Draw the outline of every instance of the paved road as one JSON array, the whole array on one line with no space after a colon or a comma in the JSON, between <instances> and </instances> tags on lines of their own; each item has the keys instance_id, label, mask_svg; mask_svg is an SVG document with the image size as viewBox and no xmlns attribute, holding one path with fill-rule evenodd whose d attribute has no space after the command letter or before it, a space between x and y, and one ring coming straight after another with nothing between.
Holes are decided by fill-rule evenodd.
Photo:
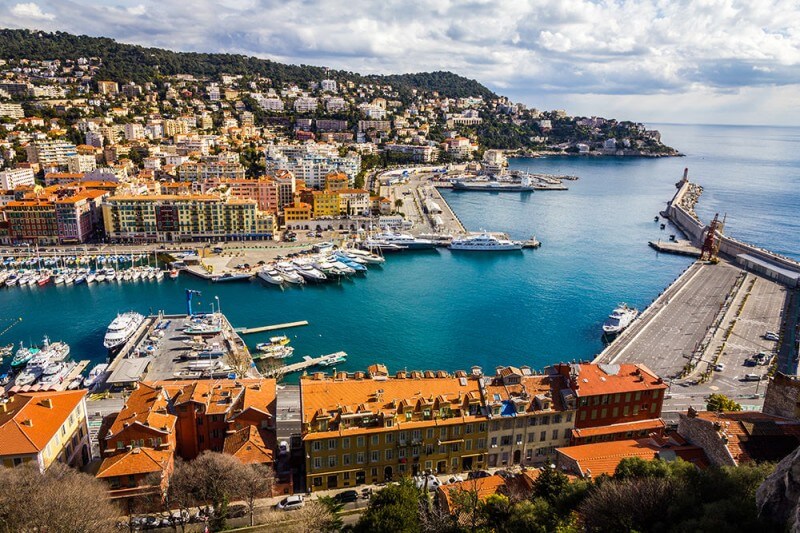
<instances>
[{"instance_id":1,"label":"paved road","mask_svg":"<svg viewBox=\"0 0 800 533\"><path fill-rule=\"evenodd\" d=\"M726 297L730 292L741 270L731 265L722 262L716 265L699 265L696 273L692 274L678 287L674 287L659 309L645 317L645 324L637 324L638 331L621 340L624 344L617 347L613 362L634 362L643 363L659 375L668 378L675 376L684 368L689 356L704 337L717 316Z\"/></svg>"}]
</instances>

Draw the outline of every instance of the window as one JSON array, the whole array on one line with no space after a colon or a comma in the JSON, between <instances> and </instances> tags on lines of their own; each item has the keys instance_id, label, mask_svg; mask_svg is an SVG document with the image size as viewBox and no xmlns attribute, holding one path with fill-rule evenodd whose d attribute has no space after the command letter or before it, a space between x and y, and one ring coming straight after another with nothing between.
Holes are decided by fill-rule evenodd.
<instances>
[{"instance_id":1,"label":"window","mask_svg":"<svg viewBox=\"0 0 800 533\"><path fill-rule=\"evenodd\" d=\"M125 445L123 441L118 441L117 440L116 447L117 450L121 450L125 448ZM48 443L48 447L49 449L49 445Z\"/></svg>"},{"instance_id":2,"label":"window","mask_svg":"<svg viewBox=\"0 0 800 533\"><path fill-rule=\"evenodd\" d=\"M426 447L425 451L426 455L430 455L434 453L433 452L434 449L432 444L427 444Z\"/></svg>"},{"instance_id":3,"label":"window","mask_svg":"<svg viewBox=\"0 0 800 533\"><path fill-rule=\"evenodd\" d=\"M399 441L402 445L407 439L407 432L405 431L401 431L399 434Z\"/></svg>"},{"instance_id":4,"label":"window","mask_svg":"<svg viewBox=\"0 0 800 533\"><path fill-rule=\"evenodd\" d=\"M432 468L432 461L425 461L425 470L431 470Z\"/></svg>"},{"instance_id":5,"label":"window","mask_svg":"<svg viewBox=\"0 0 800 533\"><path fill-rule=\"evenodd\" d=\"M412 456L415 457L419 457L420 453L420 447L418 446L412 446Z\"/></svg>"},{"instance_id":6,"label":"window","mask_svg":"<svg viewBox=\"0 0 800 533\"><path fill-rule=\"evenodd\" d=\"M571 413L567 413L566 418L566 422L571 422L572 420L573 414Z\"/></svg>"},{"instance_id":7,"label":"window","mask_svg":"<svg viewBox=\"0 0 800 533\"><path fill-rule=\"evenodd\" d=\"M637 391L635 394L635 400L638 401L641 399L641 391Z\"/></svg>"},{"instance_id":8,"label":"window","mask_svg":"<svg viewBox=\"0 0 800 533\"><path fill-rule=\"evenodd\" d=\"M359 464L364 464L365 460L365 456L364 452L357 452L356 457L356 462Z\"/></svg>"},{"instance_id":9,"label":"window","mask_svg":"<svg viewBox=\"0 0 800 533\"><path fill-rule=\"evenodd\" d=\"M345 449L349 449L350 445L350 438L348 437L346 437L342 439L342 448Z\"/></svg>"},{"instance_id":10,"label":"window","mask_svg":"<svg viewBox=\"0 0 800 533\"><path fill-rule=\"evenodd\" d=\"M614 397L614 401L615 403L619 403L621 399L621 395L620 393L616 393Z\"/></svg>"},{"instance_id":11,"label":"window","mask_svg":"<svg viewBox=\"0 0 800 533\"><path fill-rule=\"evenodd\" d=\"M532 432L527 435L527 442L530 443L534 442L535 437L535 433Z\"/></svg>"},{"instance_id":12,"label":"window","mask_svg":"<svg viewBox=\"0 0 800 533\"><path fill-rule=\"evenodd\" d=\"M398 458L401 459L405 458L406 456L406 449L404 448L399 448L398 451Z\"/></svg>"},{"instance_id":13,"label":"window","mask_svg":"<svg viewBox=\"0 0 800 533\"><path fill-rule=\"evenodd\" d=\"M371 443L373 446L377 446L379 443L379 435L372 435L371 438Z\"/></svg>"},{"instance_id":14,"label":"window","mask_svg":"<svg viewBox=\"0 0 800 533\"><path fill-rule=\"evenodd\" d=\"M385 457L387 461L389 461L393 460L393 451L392 449L389 449L385 450Z\"/></svg>"},{"instance_id":15,"label":"window","mask_svg":"<svg viewBox=\"0 0 800 533\"><path fill-rule=\"evenodd\" d=\"M478 431L481 432L485 432L487 427L485 422L481 422L479 425L479 427Z\"/></svg>"},{"instance_id":16,"label":"window","mask_svg":"<svg viewBox=\"0 0 800 533\"><path fill-rule=\"evenodd\" d=\"M639 405L634 405L633 408L633 414L634 416L638 415L639 411Z\"/></svg>"},{"instance_id":17,"label":"window","mask_svg":"<svg viewBox=\"0 0 800 533\"><path fill-rule=\"evenodd\" d=\"M390 444L393 443L394 439L394 434L390 433L387 433L385 436L385 442L386 444Z\"/></svg>"},{"instance_id":18,"label":"window","mask_svg":"<svg viewBox=\"0 0 800 533\"><path fill-rule=\"evenodd\" d=\"M507 446L511 444L511 436L509 435L503 435L501 438L501 446Z\"/></svg>"},{"instance_id":19,"label":"window","mask_svg":"<svg viewBox=\"0 0 800 533\"><path fill-rule=\"evenodd\" d=\"M322 477L320 476L318 476L313 478L313 484L315 487L319 487L322 486Z\"/></svg>"},{"instance_id":20,"label":"window","mask_svg":"<svg viewBox=\"0 0 800 533\"><path fill-rule=\"evenodd\" d=\"M547 432L546 431L542 431L540 434L540 441L544 441L546 440L546 436Z\"/></svg>"},{"instance_id":21,"label":"window","mask_svg":"<svg viewBox=\"0 0 800 533\"><path fill-rule=\"evenodd\" d=\"M466 439L465 442L465 450L469 451L470 450L472 449L472 439Z\"/></svg>"},{"instance_id":22,"label":"window","mask_svg":"<svg viewBox=\"0 0 800 533\"><path fill-rule=\"evenodd\" d=\"M561 418L562 418L560 414L558 414L553 416L553 422L554 424L558 424L561 423Z\"/></svg>"},{"instance_id":23,"label":"window","mask_svg":"<svg viewBox=\"0 0 800 533\"><path fill-rule=\"evenodd\" d=\"M492 421L491 426L491 431L499 431L500 427L500 422L498 421Z\"/></svg>"},{"instance_id":24,"label":"window","mask_svg":"<svg viewBox=\"0 0 800 533\"><path fill-rule=\"evenodd\" d=\"M559 430L558 429L554 429L552 433L552 439L554 440L558 439Z\"/></svg>"},{"instance_id":25,"label":"window","mask_svg":"<svg viewBox=\"0 0 800 533\"><path fill-rule=\"evenodd\" d=\"M623 416L628 416L629 414L629 406L627 405L625 405L623 409Z\"/></svg>"},{"instance_id":26,"label":"window","mask_svg":"<svg viewBox=\"0 0 800 533\"><path fill-rule=\"evenodd\" d=\"M626 403L631 401L631 393L629 392L625 394L625 401Z\"/></svg>"},{"instance_id":27,"label":"window","mask_svg":"<svg viewBox=\"0 0 800 533\"><path fill-rule=\"evenodd\" d=\"M531 461L532 459L532 454L533 450L531 449L527 449L526 452L526 461Z\"/></svg>"},{"instance_id":28,"label":"window","mask_svg":"<svg viewBox=\"0 0 800 533\"><path fill-rule=\"evenodd\" d=\"M610 395L602 395L601 399L601 403L604 405L606 405L608 404L610 399Z\"/></svg>"},{"instance_id":29,"label":"window","mask_svg":"<svg viewBox=\"0 0 800 533\"><path fill-rule=\"evenodd\" d=\"M659 390L654 390L653 392L652 390L652 395L653 399L655 399L659 397Z\"/></svg>"},{"instance_id":30,"label":"window","mask_svg":"<svg viewBox=\"0 0 800 533\"><path fill-rule=\"evenodd\" d=\"M497 445L497 437L491 437L491 442L490 440L491 447L496 447Z\"/></svg>"},{"instance_id":31,"label":"window","mask_svg":"<svg viewBox=\"0 0 800 533\"><path fill-rule=\"evenodd\" d=\"M441 429L440 427L440 439L446 439L447 437L447 429L446 427L442 427Z\"/></svg>"},{"instance_id":32,"label":"window","mask_svg":"<svg viewBox=\"0 0 800 533\"><path fill-rule=\"evenodd\" d=\"M379 462L380 460L380 452L377 450L375 450L371 452L371 462Z\"/></svg>"},{"instance_id":33,"label":"window","mask_svg":"<svg viewBox=\"0 0 800 533\"><path fill-rule=\"evenodd\" d=\"M473 431L473 425L471 424L467 424L465 427L465 433L467 434L471 434Z\"/></svg>"},{"instance_id":34,"label":"window","mask_svg":"<svg viewBox=\"0 0 800 533\"><path fill-rule=\"evenodd\" d=\"M523 443L523 435L521 434L517 434L516 437L515 441L517 445L519 445Z\"/></svg>"},{"instance_id":35,"label":"window","mask_svg":"<svg viewBox=\"0 0 800 533\"><path fill-rule=\"evenodd\" d=\"M612 417L618 417L619 411L619 409L616 405L612 410Z\"/></svg>"},{"instance_id":36,"label":"window","mask_svg":"<svg viewBox=\"0 0 800 533\"><path fill-rule=\"evenodd\" d=\"M343 454L342 457L342 465L345 466L349 466L351 463L351 455L349 454Z\"/></svg>"},{"instance_id":37,"label":"window","mask_svg":"<svg viewBox=\"0 0 800 533\"><path fill-rule=\"evenodd\" d=\"M655 413L657 410L657 405L658 404L654 403L650 405L650 411L651 413Z\"/></svg>"},{"instance_id":38,"label":"window","mask_svg":"<svg viewBox=\"0 0 800 533\"><path fill-rule=\"evenodd\" d=\"M320 451L321 449L321 441L318 440L313 442L313 450L316 451Z\"/></svg>"},{"instance_id":39,"label":"window","mask_svg":"<svg viewBox=\"0 0 800 533\"><path fill-rule=\"evenodd\" d=\"M607 408L602 408L601 411L600 417L602 418L606 418L607 414Z\"/></svg>"},{"instance_id":40,"label":"window","mask_svg":"<svg viewBox=\"0 0 800 533\"><path fill-rule=\"evenodd\" d=\"M418 441L421 440L421 430L413 430L412 435L412 440Z\"/></svg>"},{"instance_id":41,"label":"window","mask_svg":"<svg viewBox=\"0 0 800 533\"><path fill-rule=\"evenodd\" d=\"M478 449L480 450L485 448L486 446L486 442L485 438L479 438L477 441L476 449Z\"/></svg>"},{"instance_id":42,"label":"window","mask_svg":"<svg viewBox=\"0 0 800 533\"><path fill-rule=\"evenodd\" d=\"M535 417L530 417L529 420L529 426L535 426L537 423L537 418Z\"/></svg>"},{"instance_id":43,"label":"window","mask_svg":"<svg viewBox=\"0 0 800 533\"><path fill-rule=\"evenodd\" d=\"M357 442L356 446L359 448L363 448L365 444L365 439L363 436L359 436L358 438L357 436Z\"/></svg>"},{"instance_id":44,"label":"window","mask_svg":"<svg viewBox=\"0 0 800 533\"><path fill-rule=\"evenodd\" d=\"M328 457L328 468L332 468L337 466L337 456L333 455L332 455Z\"/></svg>"},{"instance_id":45,"label":"window","mask_svg":"<svg viewBox=\"0 0 800 533\"><path fill-rule=\"evenodd\" d=\"M426 438L431 439L433 438L434 431L433 428L428 428L426 432Z\"/></svg>"},{"instance_id":46,"label":"window","mask_svg":"<svg viewBox=\"0 0 800 533\"><path fill-rule=\"evenodd\" d=\"M540 424L543 425L548 425L549 423L549 416L542 416Z\"/></svg>"},{"instance_id":47,"label":"window","mask_svg":"<svg viewBox=\"0 0 800 533\"><path fill-rule=\"evenodd\" d=\"M597 409L592 409L590 417L592 421L597 419Z\"/></svg>"},{"instance_id":48,"label":"window","mask_svg":"<svg viewBox=\"0 0 800 533\"><path fill-rule=\"evenodd\" d=\"M461 427L459 426L454 426L452 429L452 433L453 437L458 437L460 434Z\"/></svg>"},{"instance_id":49,"label":"window","mask_svg":"<svg viewBox=\"0 0 800 533\"><path fill-rule=\"evenodd\" d=\"M321 461L321 457L316 457L313 459L314 469L320 469L321 467L322 462Z\"/></svg>"}]
</instances>

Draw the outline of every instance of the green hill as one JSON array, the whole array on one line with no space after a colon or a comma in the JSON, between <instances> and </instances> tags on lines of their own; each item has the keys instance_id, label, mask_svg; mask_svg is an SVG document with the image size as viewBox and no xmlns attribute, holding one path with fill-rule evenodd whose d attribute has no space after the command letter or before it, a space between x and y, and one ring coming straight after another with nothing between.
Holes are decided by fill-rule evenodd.
<instances>
[{"instance_id":1,"label":"green hill","mask_svg":"<svg viewBox=\"0 0 800 533\"><path fill-rule=\"evenodd\" d=\"M156 80L161 76L188 74L200 77L217 77L222 74L263 76L271 78L276 85L286 82L302 84L330 77L342 82L391 84L403 93L411 89L437 92L448 97L484 96L487 100L498 96L477 81L448 72L439 71L426 73L366 76L346 71L327 70L321 67L302 65L290 65L239 54L178 52L121 43L109 38L75 35L62 32L49 33L40 31L1 29L0 34L0 57L7 59L28 59L37 60L60 59L75 59L79 57L100 57L103 65L98 77L122 82L133 81L139 83Z\"/></svg>"}]
</instances>

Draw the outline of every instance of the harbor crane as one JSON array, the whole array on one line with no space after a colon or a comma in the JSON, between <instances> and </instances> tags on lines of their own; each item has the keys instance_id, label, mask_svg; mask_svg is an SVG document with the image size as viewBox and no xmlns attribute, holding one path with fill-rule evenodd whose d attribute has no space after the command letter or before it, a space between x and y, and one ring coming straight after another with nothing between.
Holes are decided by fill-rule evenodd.
<instances>
[{"instance_id":1,"label":"harbor crane","mask_svg":"<svg viewBox=\"0 0 800 533\"><path fill-rule=\"evenodd\" d=\"M720 246L720 240L718 234L723 232L725 221L725 216L721 222L718 217L718 213L716 213L714 218L710 224L701 250L700 261L706 260L714 263L718 263L718 254Z\"/></svg>"},{"instance_id":2,"label":"harbor crane","mask_svg":"<svg viewBox=\"0 0 800 533\"><path fill-rule=\"evenodd\" d=\"M187 314L189 317L193 316L192 304L194 296L198 296L198 297L202 295L201 291L194 290L190 289L186 289L186 296Z\"/></svg>"}]
</instances>

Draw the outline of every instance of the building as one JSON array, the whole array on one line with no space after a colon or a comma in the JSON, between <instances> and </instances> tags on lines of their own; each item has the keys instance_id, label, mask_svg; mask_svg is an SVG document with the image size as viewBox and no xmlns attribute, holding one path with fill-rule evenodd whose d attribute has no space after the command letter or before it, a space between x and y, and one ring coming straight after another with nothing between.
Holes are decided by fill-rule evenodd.
<instances>
[{"instance_id":1,"label":"building","mask_svg":"<svg viewBox=\"0 0 800 533\"><path fill-rule=\"evenodd\" d=\"M138 123L128 123L124 125L124 135L126 140L131 141L141 140L145 138L145 133L143 125Z\"/></svg>"},{"instance_id":2,"label":"building","mask_svg":"<svg viewBox=\"0 0 800 533\"><path fill-rule=\"evenodd\" d=\"M505 467L513 464L529 466L550 463L555 457L556 448L568 445L571 439L571 432L574 426L575 400L569 395L563 399L561 392L566 386L566 381L561 375L533 375L528 367L510 367L498 367L495 376L489 379L483 390L485 403L490 417L488 428L488 467Z\"/></svg>"},{"instance_id":3,"label":"building","mask_svg":"<svg viewBox=\"0 0 800 533\"><path fill-rule=\"evenodd\" d=\"M53 140L49 141L37 141L26 146L26 150L28 162L33 163L37 163L43 168L58 166L66 166L68 163L68 158L77 154L77 150L75 145L62 141Z\"/></svg>"},{"instance_id":4,"label":"building","mask_svg":"<svg viewBox=\"0 0 800 533\"><path fill-rule=\"evenodd\" d=\"M84 154L78 154L77 155L69 156L67 159L68 173L84 173L93 171L97 168L95 155Z\"/></svg>"},{"instance_id":5,"label":"building","mask_svg":"<svg viewBox=\"0 0 800 533\"><path fill-rule=\"evenodd\" d=\"M346 110L348 106L344 98L338 97L333 97L325 99L325 107L327 111L332 113Z\"/></svg>"},{"instance_id":6,"label":"building","mask_svg":"<svg viewBox=\"0 0 800 533\"><path fill-rule=\"evenodd\" d=\"M320 373L301 378L302 436L306 450L307 489L313 491L388 481L404 475L415 475L424 471L443 473L467 471L485 466L487 417L482 404L479 380L461 372L452 377L444 372L399 372L391 378L383 365L371 365L366 375L361 372L350 374L339 372L333 377Z\"/></svg>"},{"instance_id":7,"label":"building","mask_svg":"<svg viewBox=\"0 0 800 533\"><path fill-rule=\"evenodd\" d=\"M34 171L30 168L17 168L15 169L10 169L0 172L0 187L4 190L13 190L20 186L35 186L35 178Z\"/></svg>"},{"instance_id":8,"label":"building","mask_svg":"<svg viewBox=\"0 0 800 533\"><path fill-rule=\"evenodd\" d=\"M324 190L326 191L312 191L311 197L312 201L312 209L314 218L329 217L338 217L340 213L340 201L339 194L334 191Z\"/></svg>"},{"instance_id":9,"label":"building","mask_svg":"<svg viewBox=\"0 0 800 533\"><path fill-rule=\"evenodd\" d=\"M360 170L361 162L360 155L351 153L343 157L307 152L299 156L279 156L273 157L268 155L266 163L266 172L275 172L279 170L286 170L292 173L297 180L301 180L309 187L317 189L324 188L326 175L333 173L343 173L348 176L349 183L351 186Z\"/></svg>"},{"instance_id":10,"label":"building","mask_svg":"<svg viewBox=\"0 0 800 533\"><path fill-rule=\"evenodd\" d=\"M8 117L18 119L24 118L24 111L21 104L16 103L4 102L0 102L0 116L4 117Z\"/></svg>"},{"instance_id":11,"label":"building","mask_svg":"<svg viewBox=\"0 0 800 533\"><path fill-rule=\"evenodd\" d=\"M118 94L119 90L118 83L114 81L106 81L100 80L97 81L98 93L105 95L114 95Z\"/></svg>"},{"instance_id":12,"label":"building","mask_svg":"<svg viewBox=\"0 0 800 533\"><path fill-rule=\"evenodd\" d=\"M250 240L271 238L275 218L270 214L259 211L255 200L244 200L233 198L225 200L213 195L156 195L126 196L120 195L107 198L102 206L105 231L108 238L114 241L131 242L161 242L215 240Z\"/></svg>"},{"instance_id":13,"label":"building","mask_svg":"<svg viewBox=\"0 0 800 533\"><path fill-rule=\"evenodd\" d=\"M109 195L109 191L99 190L86 190L69 197L60 199L55 201L58 241L62 243L83 243L98 233L102 219L102 200Z\"/></svg>"},{"instance_id":14,"label":"building","mask_svg":"<svg viewBox=\"0 0 800 533\"><path fill-rule=\"evenodd\" d=\"M391 129L391 122L387 120L360 120L358 123L358 131L365 132L370 130L374 130L384 132L389 132Z\"/></svg>"},{"instance_id":15,"label":"building","mask_svg":"<svg viewBox=\"0 0 800 533\"><path fill-rule=\"evenodd\" d=\"M314 97L298 97L294 103L294 110L299 113L315 112L318 107L318 99Z\"/></svg>"},{"instance_id":16,"label":"building","mask_svg":"<svg viewBox=\"0 0 800 533\"><path fill-rule=\"evenodd\" d=\"M5 207L5 212L9 225L9 236L12 241L19 242L23 241L44 244L56 244L58 240L58 229L57 216L54 201L36 198L11 201Z\"/></svg>"},{"instance_id":17,"label":"building","mask_svg":"<svg viewBox=\"0 0 800 533\"><path fill-rule=\"evenodd\" d=\"M13 467L23 464L35 462L39 469L42 473L56 461L79 468L90 462L91 456L85 398L86 391L65 391L61 392L39 392L17 393L0 400L0 459L5 467Z\"/></svg>"},{"instance_id":18,"label":"building","mask_svg":"<svg viewBox=\"0 0 800 533\"><path fill-rule=\"evenodd\" d=\"M434 161L438 155L438 150L434 147L427 145L388 144L384 148L390 153L396 153L408 155L412 161L425 163Z\"/></svg>"},{"instance_id":19,"label":"building","mask_svg":"<svg viewBox=\"0 0 800 533\"><path fill-rule=\"evenodd\" d=\"M652 432L661 433L666 425L660 417L667 384L642 364L596 364L582 363L577 364L559 364L549 368L547 373L555 373L567 378L567 387L575 397L577 410L575 424L572 434L572 445L613 440L628 439L647 436Z\"/></svg>"},{"instance_id":20,"label":"building","mask_svg":"<svg viewBox=\"0 0 800 533\"><path fill-rule=\"evenodd\" d=\"M143 382L130 394L124 407L109 424L102 428L98 437L103 461L96 476L110 484L112 498L137 495L153 487L148 484L154 477L160 477L161 489L166 485L176 455L187 460L193 459L203 451L229 452L249 463L255 462L272 465L275 446L275 426L276 394L275 381L270 379L243 379L239 380L218 380Z\"/></svg>"},{"instance_id":21,"label":"building","mask_svg":"<svg viewBox=\"0 0 800 533\"><path fill-rule=\"evenodd\" d=\"M337 91L337 81L330 79L325 79L320 82L320 88L322 91L336 93Z\"/></svg>"},{"instance_id":22,"label":"building","mask_svg":"<svg viewBox=\"0 0 800 533\"><path fill-rule=\"evenodd\" d=\"M181 164L178 168L178 179L182 181L188 181L211 182L217 183L223 180L241 180L245 178L245 169L240 163L236 162L235 163L222 161L202 162L187 161Z\"/></svg>"},{"instance_id":23,"label":"building","mask_svg":"<svg viewBox=\"0 0 800 533\"><path fill-rule=\"evenodd\" d=\"M339 199L339 205L340 213L349 216L368 216L371 212L371 202L369 192L362 189L342 189L337 191Z\"/></svg>"},{"instance_id":24,"label":"building","mask_svg":"<svg viewBox=\"0 0 800 533\"><path fill-rule=\"evenodd\" d=\"M305 202L295 202L291 205L286 205L283 210L284 214L284 223L297 222L310 220L312 217L312 206Z\"/></svg>"},{"instance_id":25,"label":"building","mask_svg":"<svg viewBox=\"0 0 800 533\"><path fill-rule=\"evenodd\" d=\"M777 371L770 380L766 391L762 413L789 419L800 419L800 379L796 376L787 375Z\"/></svg>"},{"instance_id":26,"label":"building","mask_svg":"<svg viewBox=\"0 0 800 533\"><path fill-rule=\"evenodd\" d=\"M800 421L752 411L730 412L721 412L697 411L690 407L686 414L681 414L678 426L678 434L691 443L702 448L713 466L735 466L749 462L778 462L796 449L800 444Z\"/></svg>"},{"instance_id":27,"label":"building","mask_svg":"<svg viewBox=\"0 0 800 533\"><path fill-rule=\"evenodd\" d=\"M702 448L689 444L678 435L673 434L663 438L651 437L603 442L561 448L557 450L557 467L570 474L585 478L595 477L605 474L610 476L614 474L617 467L622 460L630 458L639 458L645 460L659 459L665 461L674 461L679 458L683 460L694 464L700 468L708 467L708 461Z\"/></svg>"}]
</instances>

